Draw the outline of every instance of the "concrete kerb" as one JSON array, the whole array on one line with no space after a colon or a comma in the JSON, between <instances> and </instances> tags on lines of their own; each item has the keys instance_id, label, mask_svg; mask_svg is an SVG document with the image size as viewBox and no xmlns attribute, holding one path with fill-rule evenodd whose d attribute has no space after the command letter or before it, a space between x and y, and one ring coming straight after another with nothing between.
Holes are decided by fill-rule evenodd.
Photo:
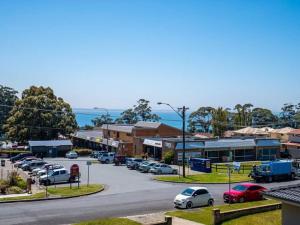
<instances>
[{"instance_id":1,"label":"concrete kerb","mask_svg":"<svg viewBox=\"0 0 300 225\"><path fill-rule=\"evenodd\" d=\"M172 181L166 181L158 180L154 177L155 178L150 178L153 180L159 182L167 183L180 184L228 184L228 182L220 182L210 183L206 182L208 183L204 182L188 182ZM251 182L254 180L247 180L247 181L231 182L229 183L234 184L235 184L247 182Z\"/></svg>"},{"instance_id":2,"label":"concrete kerb","mask_svg":"<svg viewBox=\"0 0 300 225\"><path fill-rule=\"evenodd\" d=\"M38 199L16 200L0 201L0 204L10 203L14 203L29 202L41 201L58 200L67 199L81 197L87 196L99 193L103 191L104 189L105 191L105 184L101 189L94 192L84 194L73 196L58 197L42 198Z\"/></svg>"}]
</instances>

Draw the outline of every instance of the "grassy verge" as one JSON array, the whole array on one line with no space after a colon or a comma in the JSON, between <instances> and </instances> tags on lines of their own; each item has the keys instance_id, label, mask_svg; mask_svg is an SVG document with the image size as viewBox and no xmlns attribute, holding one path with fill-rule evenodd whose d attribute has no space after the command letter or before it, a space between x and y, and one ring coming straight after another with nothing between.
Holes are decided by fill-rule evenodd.
<instances>
[{"instance_id":1,"label":"grassy verge","mask_svg":"<svg viewBox=\"0 0 300 225\"><path fill-rule=\"evenodd\" d=\"M77 225L139 225L141 224L134 221L124 218L106 218L108 219L103 219L88 221L74 224Z\"/></svg>"},{"instance_id":2,"label":"grassy verge","mask_svg":"<svg viewBox=\"0 0 300 225\"><path fill-rule=\"evenodd\" d=\"M200 208L199 210L191 211L180 210L176 211L168 212L167 215L173 216L189 220L196 222L201 223L208 225L211 225L213 221L212 220L212 210L213 208L217 208L221 210L221 212L224 212L232 210L246 208L256 206L260 206L274 203L278 202L274 200L264 200L262 201L250 202L227 205L223 205L212 207L208 207ZM260 223L263 224L265 223Z\"/></svg>"},{"instance_id":3,"label":"grassy verge","mask_svg":"<svg viewBox=\"0 0 300 225\"><path fill-rule=\"evenodd\" d=\"M275 210L273 211L266 212L262 213L259 213L252 215L245 216L222 223L222 225L251 225L255 224L272 225L281 225L281 210Z\"/></svg>"},{"instance_id":4,"label":"grassy verge","mask_svg":"<svg viewBox=\"0 0 300 225\"><path fill-rule=\"evenodd\" d=\"M103 190L103 186L99 184L92 184L88 187L85 185L80 186L78 190L77 186L73 186L71 190L70 187L56 187L58 188L50 187L48 189L49 197L74 197L82 195L89 194L99 191ZM39 192L41 193L37 193L30 196L25 196L6 198L2 198L1 197L0 202L6 201L17 200L27 200L40 199L44 199L45 197L45 192Z\"/></svg>"},{"instance_id":5,"label":"grassy verge","mask_svg":"<svg viewBox=\"0 0 300 225\"><path fill-rule=\"evenodd\" d=\"M181 176L159 176L155 177L156 180L163 181L175 182L190 183L227 183L228 181L228 177L227 173L222 173L212 172L214 173L209 173L193 175L189 175L184 178ZM231 182L243 182L252 180L250 179L246 173L244 174L232 173L231 176Z\"/></svg>"}]
</instances>

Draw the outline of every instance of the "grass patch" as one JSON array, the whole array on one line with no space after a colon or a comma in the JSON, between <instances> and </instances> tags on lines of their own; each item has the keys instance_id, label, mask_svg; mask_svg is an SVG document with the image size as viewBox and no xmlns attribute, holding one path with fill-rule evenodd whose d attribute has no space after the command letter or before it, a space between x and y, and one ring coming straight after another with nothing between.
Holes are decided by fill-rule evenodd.
<instances>
[{"instance_id":1,"label":"grass patch","mask_svg":"<svg viewBox=\"0 0 300 225\"><path fill-rule=\"evenodd\" d=\"M95 192L103 190L103 186L99 184L90 184L88 188L86 185L81 185L79 189L74 185L71 190L69 186L65 187L56 187L58 188L50 187L48 189L49 197L74 197L86 194L94 193ZM41 193L37 193L30 196L25 196L6 198L1 198L0 201L20 200L24 200L41 199L45 198L45 192L39 192Z\"/></svg>"},{"instance_id":2,"label":"grass patch","mask_svg":"<svg viewBox=\"0 0 300 225\"><path fill-rule=\"evenodd\" d=\"M175 182L190 183L227 183L228 181L228 177L227 173L211 172L213 173L206 173L194 175L189 175L184 178L181 176L159 176L155 177L156 180L163 181ZM241 182L250 181L251 179L252 178L248 177L248 173L243 173L245 174L239 173L232 173L231 176L231 182Z\"/></svg>"},{"instance_id":3,"label":"grass patch","mask_svg":"<svg viewBox=\"0 0 300 225\"><path fill-rule=\"evenodd\" d=\"M107 219L102 219L89 221L73 224L76 225L141 225L140 223L124 218L105 218Z\"/></svg>"},{"instance_id":4,"label":"grass patch","mask_svg":"<svg viewBox=\"0 0 300 225\"><path fill-rule=\"evenodd\" d=\"M222 225L251 225L255 224L272 225L281 225L281 210L275 210L271 211L262 213L258 213L253 215L244 216L239 218L228 221L222 223Z\"/></svg>"},{"instance_id":5,"label":"grass patch","mask_svg":"<svg viewBox=\"0 0 300 225\"><path fill-rule=\"evenodd\" d=\"M168 211L167 215L173 216L189 220L196 222L201 223L208 225L210 225L213 223L212 218L212 209L217 208L221 210L221 212L224 212L232 210L246 208L255 206L259 206L266 205L274 203L278 203L278 201L272 200L261 200L263 201L248 202L244 203L240 203L228 205L223 205L211 207L206 207L198 209L200 210L190 211L181 210L169 212Z\"/></svg>"}]
</instances>

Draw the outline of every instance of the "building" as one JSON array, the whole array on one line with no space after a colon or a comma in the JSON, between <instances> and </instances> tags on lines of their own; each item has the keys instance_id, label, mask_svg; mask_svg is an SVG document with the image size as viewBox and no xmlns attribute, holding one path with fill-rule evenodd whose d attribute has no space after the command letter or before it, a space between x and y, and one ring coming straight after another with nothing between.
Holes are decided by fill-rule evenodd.
<instances>
[{"instance_id":1,"label":"building","mask_svg":"<svg viewBox=\"0 0 300 225\"><path fill-rule=\"evenodd\" d=\"M271 130L269 133L269 137L274 138L280 139L283 143L287 142L289 139L289 134L295 130L295 129L290 127L286 127L284 128Z\"/></svg>"},{"instance_id":2,"label":"building","mask_svg":"<svg viewBox=\"0 0 300 225\"><path fill-rule=\"evenodd\" d=\"M103 139L103 134L102 130L80 130L71 135L71 138L74 146L76 147L93 149L94 150L101 150L103 147L102 143Z\"/></svg>"},{"instance_id":3,"label":"building","mask_svg":"<svg viewBox=\"0 0 300 225\"><path fill-rule=\"evenodd\" d=\"M300 220L300 186L298 183L297 185L293 185L282 187L275 188L265 192L264 194L266 197L281 201L282 203L282 225L298 225Z\"/></svg>"},{"instance_id":4,"label":"building","mask_svg":"<svg viewBox=\"0 0 300 225\"><path fill-rule=\"evenodd\" d=\"M286 154L292 157L292 158L299 159L300 157L300 129L295 129L289 133L288 142L284 143L283 144L283 150L284 154Z\"/></svg>"},{"instance_id":5,"label":"building","mask_svg":"<svg viewBox=\"0 0 300 225\"><path fill-rule=\"evenodd\" d=\"M64 157L67 152L71 150L72 150L72 142L69 140L44 140L40 141L29 141L29 148L33 155L37 155L41 156L42 155L45 157Z\"/></svg>"},{"instance_id":6,"label":"building","mask_svg":"<svg viewBox=\"0 0 300 225\"><path fill-rule=\"evenodd\" d=\"M187 138L185 147L186 151L186 158L193 157L198 157L211 159L212 162L246 161L261 160L273 160L280 157L280 148L281 144L278 139L264 138L227 138L219 139L215 138L211 139L207 139ZM173 151L175 154L175 163L182 160L183 145L182 138L146 138L144 141L144 152L147 152L150 156L152 155L156 158L160 158L164 153L166 151Z\"/></svg>"},{"instance_id":7,"label":"building","mask_svg":"<svg viewBox=\"0 0 300 225\"><path fill-rule=\"evenodd\" d=\"M250 127L246 127L238 130L232 131L232 136L239 137L269 137L269 133L275 129L268 127L256 128Z\"/></svg>"},{"instance_id":8,"label":"building","mask_svg":"<svg viewBox=\"0 0 300 225\"><path fill-rule=\"evenodd\" d=\"M115 124L106 124L102 125L103 137L102 144L110 151L114 151L120 154L129 155L143 155L143 145L145 137L163 137L178 136L182 134L181 130L171 126L158 122L148 122L140 121L133 125Z\"/></svg>"}]
</instances>

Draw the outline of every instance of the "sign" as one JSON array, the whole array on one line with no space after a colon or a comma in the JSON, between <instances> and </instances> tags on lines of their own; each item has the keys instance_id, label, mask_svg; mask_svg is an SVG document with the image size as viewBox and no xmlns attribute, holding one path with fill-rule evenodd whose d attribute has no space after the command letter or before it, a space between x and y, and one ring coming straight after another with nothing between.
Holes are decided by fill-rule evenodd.
<instances>
[{"instance_id":1,"label":"sign","mask_svg":"<svg viewBox=\"0 0 300 225\"><path fill-rule=\"evenodd\" d=\"M73 177L79 177L79 166L77 164L73 164L70 169L70 175Z\"/></svg>"},{"instance_id":2,"label":"sign","mask_svg":"<svg viewBox=\"0 0 300 225\"><path fill-rule=\"evenodd\" d=\"M86 164L87 165L89 166L92 165L92 161L87 161Z\"/></svg>"}]
</instances>

